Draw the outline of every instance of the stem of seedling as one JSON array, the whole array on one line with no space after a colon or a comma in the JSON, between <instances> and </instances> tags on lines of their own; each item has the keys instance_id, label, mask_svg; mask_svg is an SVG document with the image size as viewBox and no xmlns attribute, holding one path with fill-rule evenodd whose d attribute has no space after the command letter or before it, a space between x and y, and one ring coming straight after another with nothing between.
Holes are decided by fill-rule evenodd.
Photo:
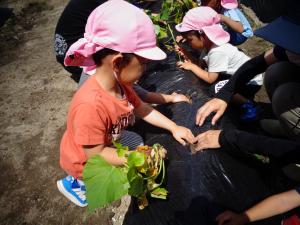
<instances>
[{"instance_id":1,"label":"stem of seedling","mask_svg":"<svg viewBox=\"0 0 300 225\"><path fill-rule=\"evenodd\" d=\"M159 186L163 183L165 176L165 165L163 159L162 162L162 176L161 180L159 184Z\"/></svg>"},{"instance_id":2,"label":"stem of seedling","mask_svg":"<svg viewBox=\"0 0 300 225\"><path fill-rule=\"evenodd\" d=\"M168 23L167 22L167 26L173 40L173 44L176 45L176 40L174 36L173 32ZM179 53L177 53L178 57L179 57L179 61L181 61L182 63L182 61L181 57Z\"/></svg>"}]
</instances>

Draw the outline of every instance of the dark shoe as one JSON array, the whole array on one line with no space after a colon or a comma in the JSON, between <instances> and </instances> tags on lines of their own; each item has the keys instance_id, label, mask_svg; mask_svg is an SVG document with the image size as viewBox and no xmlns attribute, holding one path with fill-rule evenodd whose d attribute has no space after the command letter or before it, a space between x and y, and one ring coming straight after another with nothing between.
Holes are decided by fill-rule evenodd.
<instances>
[{"instance_id":1,"label":"dark shoe","mask_svg":"<svg viewBox=\"0 0 300 225\"><path fill-rule=\"evenodd\" d=\"M242 105L241 106L241 114L240 118L243 122L247 122L252 121L258 119L258 115L260 111L260 107L257 105L255 105L252 101L248 101Z\"/></svg>"},{"instance_id":2,"label":"dark shoe","mask_svg":"<svg viewBox=\"0 0 300 225\"><path fill-rule=\"evenodd\" d=\"M300 164L292 164L285 166L283 169L284 174L291 179L294 180L298 182L300 182Z\"/></svg>"},{"instance_id":3,"label":"dark shoe","mask_svg":"<svg viewBox=\"0 0 300 225\"><path fill-rule=\"evenodd\" d=\"M272 136L277 137L284 137L284 138L288 137L286 133L282 127L279 121L280 120L270 119L264 119L260 120L260 125L261 129Z\"/></svg>"}]
</instances>

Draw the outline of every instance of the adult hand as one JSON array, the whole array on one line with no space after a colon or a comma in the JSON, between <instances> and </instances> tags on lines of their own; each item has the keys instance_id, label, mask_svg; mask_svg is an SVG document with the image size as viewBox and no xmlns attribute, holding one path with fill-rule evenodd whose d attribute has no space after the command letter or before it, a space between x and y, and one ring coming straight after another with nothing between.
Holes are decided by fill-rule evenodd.
<instances>
[{"instance_id":1,"label":"adult hand","mask_svg":"<svg viewBox=\"0 0 300 225\"><path fill-rule=\"evenodd\" d=\"M186 141L191 144L195 142L196 141L194 136L190 130L188 128L176 125L171 131L173 136L177 141L183 145L186 145Z\"/></svg>"},{"instance_id":2,"label":"adult hand","mask_svg":"<svg viewBox=\"0 0 300 225\"><path fill-rule=\"evenodd\" d=\"M192 70L195 65L196 64L194 64L190 61L186 60L183 62L179 61L178 63L177 61L177 66L180 68L187 70Z\"/></svg>"},{"instance_id":3,"label":"adult hand","mask_svg":"<svg viewBox=\"0 0 300 225\"><path fill-rule=\"evenodd\" d=\"M221 130L209 130L205 132L200 134L196 137L197 143L195 149L197 151L202 151L203 149L218 148L220 147L219 141L219 137L221 132Z\"/></svg>"},{"instance_id":4,"label":"adult hand","mask_svg":"<svg viewBox=\"0 0 300 225\"><path fill-rule=\"evenodd\" d=\"M185 102L190 103L190 99L186 96L182 94L179 94L175 92L174 92L171 94L172 98L172 103L183 102Z\"/></svg>"},{"instance_id":5,"label":"adult hand","mask_svg":"<svg viewBox=\"0 0 300 225\"><path fill-rule=\"evenodd\" d=\"M225 211L216 217L216 221L218 222L218 225L243 225L249 223L249 219L246 214L237 214L233 212L229 211Z\"/></svg>"},{"instance_id":6,"label":"adult hand","mask_svg":"<svg viewBox=\"0 0 300 225\"><path fill-rule=\"evenodd\" d=\"M215 98L213 99L212 99L203 105L203 106L198 109L196 117L196 124L200 126L202 126L206 118L213 112L215 112L215 114L212 120L212 125L216 125L215 124L218 120L224 113L227 107L227 103L221 99Z\"/></svg>"}]
</instances>

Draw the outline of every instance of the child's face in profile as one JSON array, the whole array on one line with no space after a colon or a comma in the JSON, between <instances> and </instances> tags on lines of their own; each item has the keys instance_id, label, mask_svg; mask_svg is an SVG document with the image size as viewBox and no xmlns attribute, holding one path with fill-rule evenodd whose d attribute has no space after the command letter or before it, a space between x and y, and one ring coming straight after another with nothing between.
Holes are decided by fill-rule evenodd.
<instances>
[{"instance_id":1,"label":"child's face in profile","mask_svg":"<svg viewBox=\"0 0 300 225\"><path fill-rule=\"evenodd\" d=\"M182 36L184 37L184 38L187 44L191 47L196 50L199 50L204 48L204 38L203 38L200 36L198 36L194 34L187 34Z\"/></svg>"},{"instance_id":2,"label":"child's face in profile","mask_svg":"<svg viewBox=\"0 0 300 225\"><path fill-rule=\"evenodd\" d=\"M145 70L146 69L146 65L149 60L139 56L135 55L133 55L133 56L128 64L121 69L119 76L120 82L121 82L128 85L129 84L131 85L139 79Z\"/></svg>"}]
</instances>

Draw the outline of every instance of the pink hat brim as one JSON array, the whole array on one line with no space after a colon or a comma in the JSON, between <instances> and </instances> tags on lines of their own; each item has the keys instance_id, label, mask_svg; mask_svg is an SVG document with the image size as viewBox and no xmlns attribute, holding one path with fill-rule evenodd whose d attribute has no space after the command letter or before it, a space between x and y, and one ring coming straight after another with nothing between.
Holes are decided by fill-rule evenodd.
<instances>
[{"instance_id":1,"label":"pink hat brim","mask_svg":"<svg viewBox=\"0 0 300 225\"><path fill-rule=\"evenodd\" d=\"M238 7L238 3L237 2L227 3L223 3L221 2L222 7L228 9L234 9Z\"/></svg>"},{"instance_id":2,"label":"pink hat brim","mask_svg":"<svg viewBox=\"0 0 300 225\"><path fill-rule=\"evenodd\" d=\"M210 40L215 44L219 46L229 42L230 38L230 37L229 33L224 30L220 24L213 24L215 25L207 26L202 28L203 31Z\"/></svg>"},{"instance_id":3,"label":"pink hat brim","mask_svg":"<svg viewBox=\"0 0 300 225\"><path fill-rule=\"evenodd\" d=\"M136 51L133 53L144 58L152 60L162 60L166 58L166 53L162 51L159 47L156 46L156 47L145 49L138 51Z\"/></svg>"},{"instance_id":4,"label":"pink hat brim","mask_svg":"<svg viewBox=\"0 0 300 225\"><path fill-rule=\"evenodd\" d=\"M184 23L179 23L181 24L176 25L175 28L178 32L186 32L192 30L193 30L193 29L186 26L185 25Z\"/></svg>"}]
</instances>

